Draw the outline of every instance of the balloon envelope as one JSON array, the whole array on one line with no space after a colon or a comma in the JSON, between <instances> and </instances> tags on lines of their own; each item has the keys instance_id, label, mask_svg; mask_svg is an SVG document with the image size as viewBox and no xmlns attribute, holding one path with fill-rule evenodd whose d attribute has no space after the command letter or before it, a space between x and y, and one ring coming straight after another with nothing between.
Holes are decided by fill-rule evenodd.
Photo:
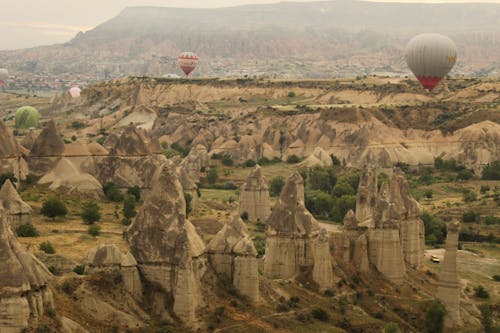
<instances>
[{"instance_id":1,"label":"balloon envelope","mask_svg":"<svg viewBox=\"0 0 500 333\"><path fill-rule=\"evenodd\" d=\"M178 59L179 65L187 77L194 69L195 69L198 63L198 57L195 53L191 52L182 52L178 57Z\"/></svg>"},{"instance_id":2,"label":"balloon envelope","mask_svg":"<svg viewBox=\"0 0 500 333\"><path fill-rule=\"evenodd\" d=\"M69 89L69 92L72 98L75 98L80 97L81 93L81 89L78 87L73 87Z\"/></svg>"},{"instance_id":3,"label":"balloon envelope","mask_svg":"<svg viewBox=\"0 0 500 333\"><path fill-rule=\"evenodd\" d=\"M426 33L415 36L411 39L406 46L405 55L406 61L410 69L425 88L432 91L438 84L450 71L456 63L457 53L456 47L453 41L449 38L443 35L431 33Z\"/></svg>"},{"instance_id":4,"label":"balloon envelope","mask_svg":"<svg viewBox=\"0 0 500 333\"><path fill-rule=\"evenodd\" d=\"M33 107L29 106L23 106L16 111L15 116L15 127L19 129L28 129L32 127L37 127L39 119L39 113L37 109Z\"/></svg>"}]
</instances>

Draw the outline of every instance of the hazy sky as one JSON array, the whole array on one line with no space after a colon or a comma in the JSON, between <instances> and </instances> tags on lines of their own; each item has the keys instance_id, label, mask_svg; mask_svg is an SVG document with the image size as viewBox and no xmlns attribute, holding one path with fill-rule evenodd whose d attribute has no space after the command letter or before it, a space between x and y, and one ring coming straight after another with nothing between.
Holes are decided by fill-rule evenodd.
<instances>
[{"instance_id":1,"label":"hazy sky","mask_svg":"<svg viewBox=\"0 0 500 333\"><path fill-rule=\"evenodd\" d=\"M172 7L190 7L195 8L206 7L225 7L246 4L281 2L277 0L84 0L80 1L60 0L1 0L0 11L0 50L21 48L65 42L69 40L79 31L86 31L118 14L122 9L128 6L144 6L148 5ZM384 2L422 2L426 3L443 2L487 2L500 3L500 0L388 0ZM314 0L301 0L307 2Z\"/></svg>"}]
</instances>

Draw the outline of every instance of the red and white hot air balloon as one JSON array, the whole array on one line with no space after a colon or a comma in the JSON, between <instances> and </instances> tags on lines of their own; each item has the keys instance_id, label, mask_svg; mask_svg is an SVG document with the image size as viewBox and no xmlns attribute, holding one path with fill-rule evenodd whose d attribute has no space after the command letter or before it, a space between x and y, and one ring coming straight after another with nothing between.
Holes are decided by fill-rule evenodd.
<instances>
[{"instance_id":1,"label":"red and white hot air balloon","mask_svg":"<svg viewBox=\"0 0 500 333\"><path fill-rule=\"evenodd\" d=\"M72 98L76 98L80 97L81 93L81 89L78 87L76 86L69 88L69 92Z\"/></svg>"},{"instance_id":2,"label":"red and white hot air balloon","mask_svg":"<svg viewBox=\"0 0 500 333\"><path fill-rule=\"evenodd\" d=\"M8 70L4 68L0 68L0 87L7 88L7 83L6 83L8 79L9 75L9 74Z\"/></svg>"},{"instance_id":3,"label":"red and white hot air balloon","mask_svg":"<svg viewBox=\"0 0 500 333\"><path fill-rule=\"evenodd\" d=\"M440 34L432 33L424 33L416 36L411 39L406 46L405 55L406 61L410 69L425 88L432 91L439 83L451 70L456 63L457 55L457 51L455 43L448 37Z\"/></svg>"},{"instance_id":4,"label":"red and white hot air balloon","mask_svg":"<svg viewBox=\"0 0 500 333\"><path fill-rule=\"evenodd\" d=\"M198 57L195 53L191 52L182 52L178 57L178 62L181 69L182 69L186 76L190 76L189 75L196 67L198 63L199 58Z\"/></svg>"}]
</instances>

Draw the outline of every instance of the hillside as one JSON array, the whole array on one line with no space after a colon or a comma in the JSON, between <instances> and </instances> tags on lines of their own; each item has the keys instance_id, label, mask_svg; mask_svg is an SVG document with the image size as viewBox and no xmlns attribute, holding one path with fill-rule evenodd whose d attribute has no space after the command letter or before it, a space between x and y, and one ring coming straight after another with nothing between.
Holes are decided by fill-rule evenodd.
<instances>
[{"instance_id":1,"label":"hillside","mask_svg":"<svg viewBox=\"0 0 500 333\"><path fill-rule=\"evenodd\" d=\"M66 44L0 53L0 62L11 68L13 73L34 72L47 72L60 75L70 73L94 79L108 75L114 77L130 75L159 75L178 72L175 57L183 50L193 50L201 56L201 63L194 75L199 77L224 76L262 75L293 78L310 77L356 76L376 72L408 73L402 53L407 41L416 33L431 31L450 35L457 44L459 52L458 62L452 74L498 75L499 65L497 56L499 51L500 4L426 4L377 3L358 1L327 1L307 3L283 3L267 5L254 5L215 9L191 9L140 7L127 8L114 18L85 33L80 33Z\"/></svg>"}]
</instances>

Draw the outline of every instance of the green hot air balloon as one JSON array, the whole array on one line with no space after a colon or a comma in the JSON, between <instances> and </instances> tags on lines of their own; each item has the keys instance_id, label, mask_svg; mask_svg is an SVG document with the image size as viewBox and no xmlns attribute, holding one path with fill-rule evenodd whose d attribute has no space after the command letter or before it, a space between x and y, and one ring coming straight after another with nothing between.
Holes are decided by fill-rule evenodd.
<instances>
[{"instance_id":1,"label":"green hot air balloon","mask_svg":"<svg viewBox=\"0 0 500 333\"><path fill-rule=\"evenodd\" d=\"M29 106L23 106L16 111L15 116L15 127L18 129L28 129L32 127L37 127L39 119L39 113L37 109L33 107Z\"/></svg>"}]
</instances>

